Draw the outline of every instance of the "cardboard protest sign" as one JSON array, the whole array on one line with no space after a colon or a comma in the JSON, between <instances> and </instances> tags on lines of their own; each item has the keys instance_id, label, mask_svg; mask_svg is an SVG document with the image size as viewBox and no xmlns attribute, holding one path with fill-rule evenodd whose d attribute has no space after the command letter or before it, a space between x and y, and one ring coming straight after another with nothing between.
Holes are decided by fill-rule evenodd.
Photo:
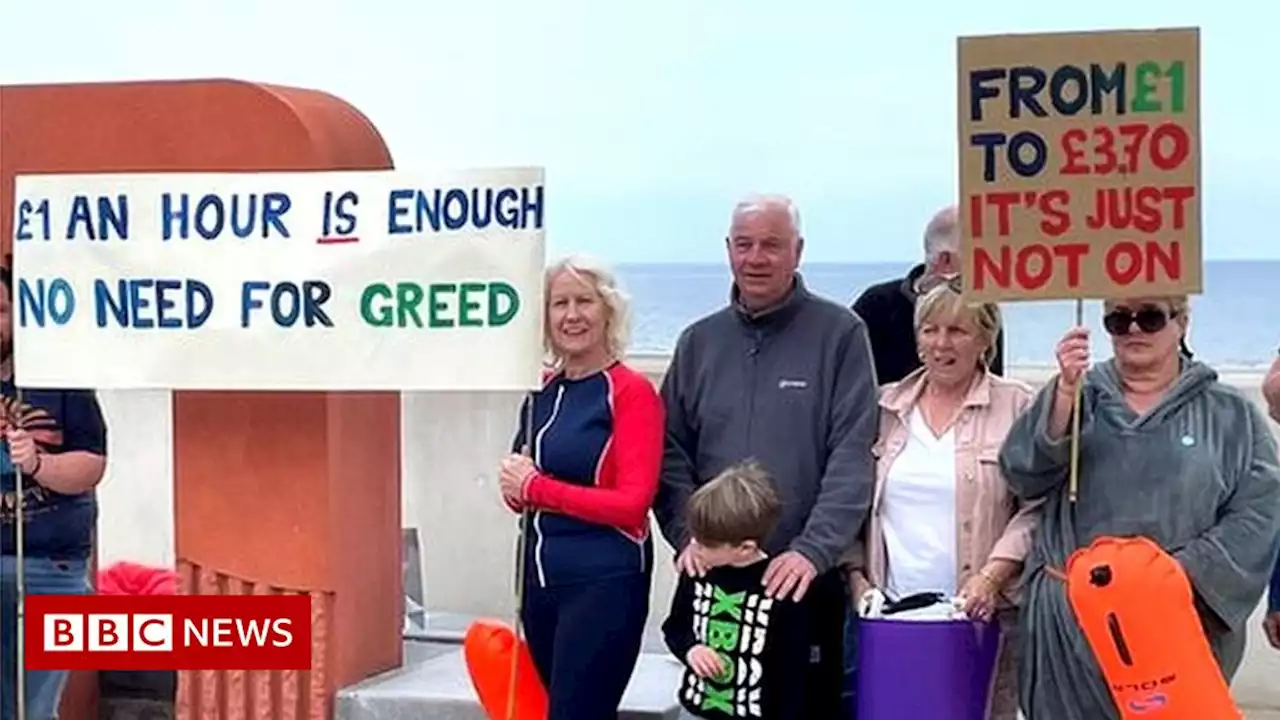
<instances>
[{"instance_id":1,"label":"cardboard protest sign","mask_svg":"<svg viewBox=\"0 0 1280 720\"><path fill-rule=\"evenodd\" d=\"M13 304L16 378L19 386L239 390L522 390L539 387L541 370L545 200L542 169L498 169L419 175L396 172L361 172L22 176L16 180Z\"/></svg>"},{"instance_id":2,"label":"cardboard protest sign","mask_svg":"<svg viewBox=\"0 0 1280 720\"><path fill-rule=\"evenodd\" d=\"M1088 298L1199 293L1202 288L1198 29L964 37L958 42L958 95L963 276L966 297L976 301Z\"/></svg>"}]
</instances>

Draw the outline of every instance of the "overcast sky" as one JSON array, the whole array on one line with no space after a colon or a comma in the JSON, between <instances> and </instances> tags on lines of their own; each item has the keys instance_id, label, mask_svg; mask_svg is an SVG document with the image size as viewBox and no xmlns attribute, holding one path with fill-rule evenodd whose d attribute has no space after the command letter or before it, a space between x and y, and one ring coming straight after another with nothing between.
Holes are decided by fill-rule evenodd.
<instances>
[{"instance_id":1,"label":"overcast sky","mask_svg":"<svg viewBox=\"0 0 1280 720\"><path fill-rule=\"evenodd\" d=\"M1280 258L1275 221L1263 216L1263 206L1280 207L1278 120L1280 101L1271 88L1264 49L1275 46L1274 26L1236 4L1185 0L1080 0L1064 5L1001 0L866 3L858 0L651 0L641 3L590 0L48 0L41 2L13 0L0 4L0 83L20 83L226 77L321 89L342 97L364 111L383 132L399 169L515 164L545 165L554 200L549 232L552 253L581 249L618 261L719 261L728 214L735 197L755 190L793 194L805 215L808 259L827 261L903 261L917 256L920 232L930 213L956 193L955 38L960 34L1200 25L1202 34L1204 228L1208 258Z\"/></svg>"}]
</instances>

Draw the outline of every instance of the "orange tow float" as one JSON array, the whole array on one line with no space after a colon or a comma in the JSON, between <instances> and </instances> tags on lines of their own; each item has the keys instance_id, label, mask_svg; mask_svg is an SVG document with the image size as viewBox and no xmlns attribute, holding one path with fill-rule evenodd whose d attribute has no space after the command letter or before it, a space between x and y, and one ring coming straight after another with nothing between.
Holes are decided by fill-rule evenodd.
<instances>
[{"instance_id":1,"label":"orange tow float","mask_svg":"<svg viewBox=\"0 0 1280 720\"><path fill-rule=\"evenodd\" d=\"M1193 602L1193 589L1181 564L1152 541L1143 537L1126 538L1104 537L1070 555L1066 571L1067 596L1077 620L1100 665L1114 701L1123 720L1237 720L1244 717L1233 701L1228 685L1212 653Z\"/></svg>"}]
</instances>

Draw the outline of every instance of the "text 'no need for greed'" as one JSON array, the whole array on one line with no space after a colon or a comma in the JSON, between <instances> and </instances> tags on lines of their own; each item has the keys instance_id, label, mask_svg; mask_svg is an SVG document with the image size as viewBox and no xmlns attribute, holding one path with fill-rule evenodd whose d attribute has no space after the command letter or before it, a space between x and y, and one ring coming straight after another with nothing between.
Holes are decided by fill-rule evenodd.
<instances>
[{"instance_id":1,"label":"text 'no need for greed'","mask_svg":"<svg viewBox=\"0 0 1280 720\"><path fill-rule=\"evenodd\" d=\"M373 282L361 288L354 307L358 318L348 318L372 328L410 328L435 330L503 327L512 321L524 306L519 292L512 284L499 280L464 280L448 282ZM218 303L211 285L197 279L144 278L93 281L89 299L94 323L98 328L118 327L138 330L197 329L208 323ZM328 281L318 279L296 282L240 281L235 301L239 328L246 329L264 323L275 328L332 328L336 325L330 306L336 291ZM76 316L81 297L71 282L63 278L23 278L18 281L17 306L19 327L46 327L66 325Z\"/></svg>"}]
</instances>

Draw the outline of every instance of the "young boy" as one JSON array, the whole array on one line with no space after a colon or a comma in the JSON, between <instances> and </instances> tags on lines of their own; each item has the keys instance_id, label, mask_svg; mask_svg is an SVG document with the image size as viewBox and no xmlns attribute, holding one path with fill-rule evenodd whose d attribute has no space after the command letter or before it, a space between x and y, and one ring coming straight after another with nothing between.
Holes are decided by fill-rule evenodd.
<instances>
[{"instance_id":1,"label":"young boy","mask_svg":"<svg viewBox=\"0 0 1280 720\"><path fill-rule=\"evenodd\" d=\"M706 720L749 718L760 720L799 720L803 714L804 681L811 656L807 628L800 606L791 600L774 600L766 597L762 580L769 559L759 547L778 522L782 507L771 479L758 465L748 462L731 467L693 493L686 508L687 525L708 569L704 577L681 575L663 631L668 649L687 666L677 697L687 713Z\"/></svg>"}]
</instances>

